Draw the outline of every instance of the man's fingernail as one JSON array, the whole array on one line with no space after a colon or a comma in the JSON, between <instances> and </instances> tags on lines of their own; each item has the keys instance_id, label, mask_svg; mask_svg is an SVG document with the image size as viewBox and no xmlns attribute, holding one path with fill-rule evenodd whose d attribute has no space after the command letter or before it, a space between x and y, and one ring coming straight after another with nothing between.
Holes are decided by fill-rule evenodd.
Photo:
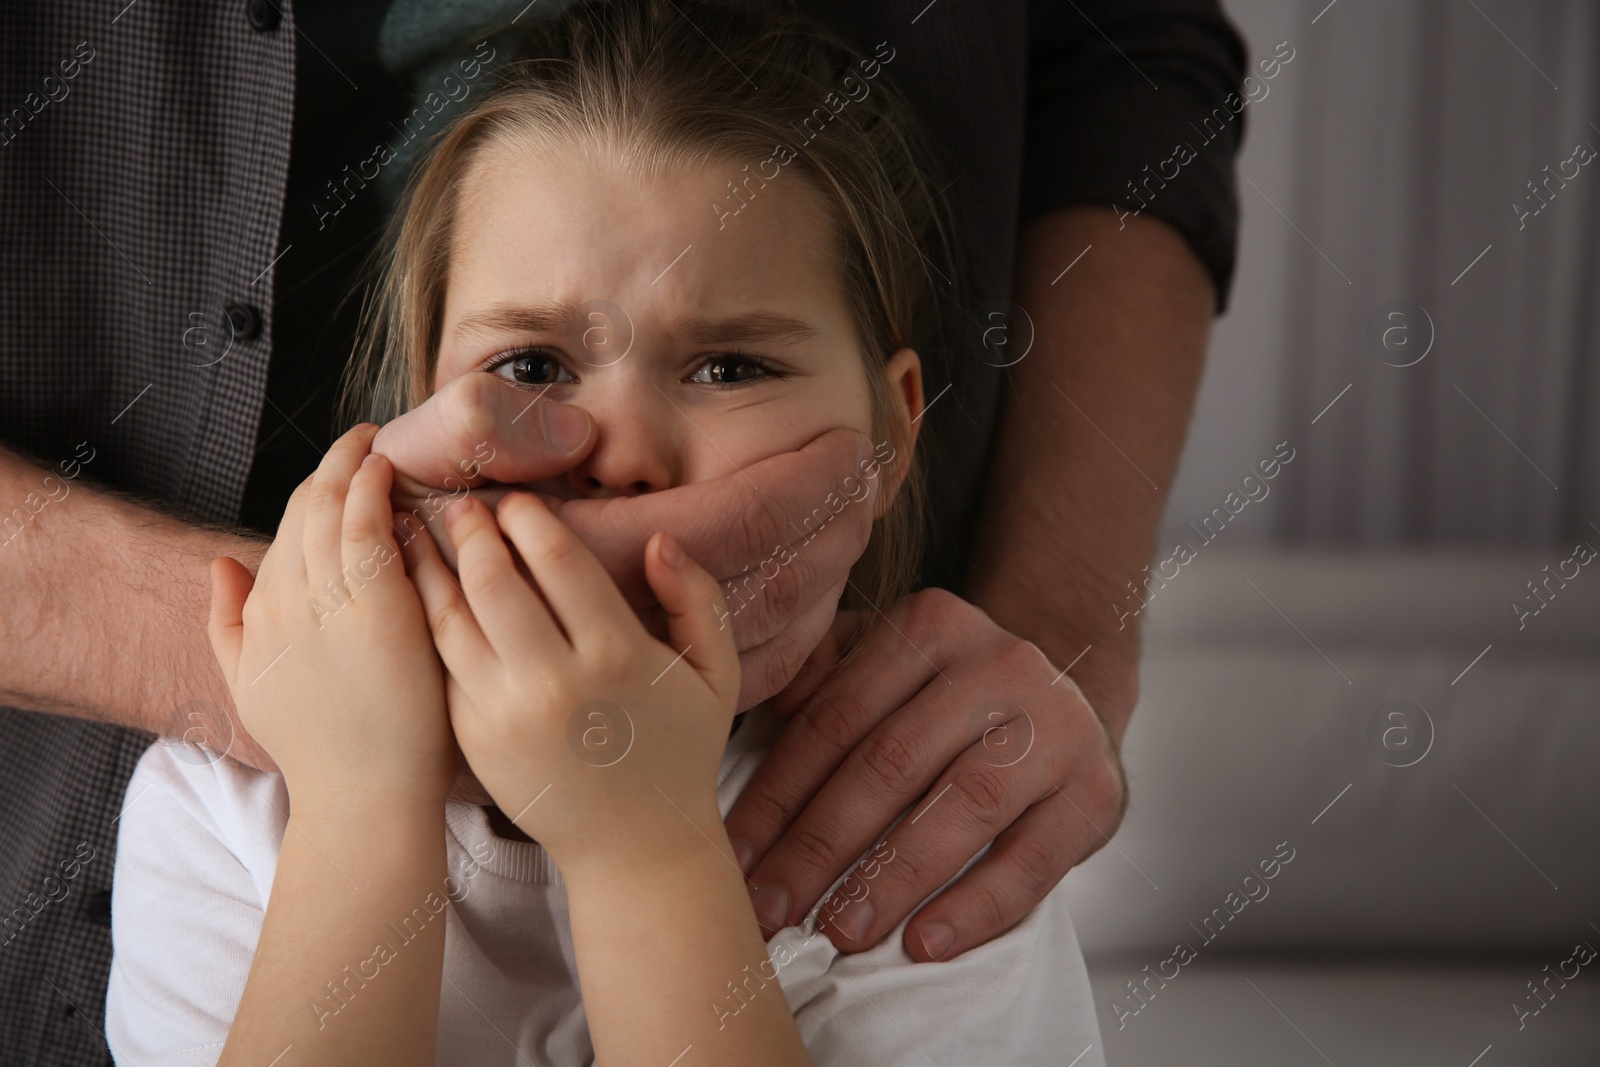
<instances>
[{"instance_id":1,"label":"man's fingernail","mask_svg":"<svg viewBox=\"0 0 1600 1067\"><path fill-rule=\"evenodd\" d=\"M845 909L842 914L832 916L832 925L852 941L858 943L863 941L871 924L873 909L870 903L863 900L855 906Z\"/></svg>"},{"instance_id":2,"label":"man's fingernail","mask_svg":"<svg viewBox=\"0 0 1600 1067\"><path fill-rule=\"evenodd\" d=\"M470 506L468 497L463 497L450 503L444 510L444 517L447 522L453 522L461 517Z\"/></svg>"},{"instance_id":3,"label":"man's fingernail","mask_svg":"<svg viewBox=\"0 0 1600 1067\"><path fill-rule=\"evenodd\" d=\"M931 922L920 927L920 935L925 949L933 960L942 960L952 944L954 937L953 929L947 923Z\"/></svg>"},{"instance_id":4,"label":"man's fingernail","mask_svg":"<svg viewBox=\"0 0 1600 1067\"><path fill-rule=\"evenodd\" d=\"M751 845L741 839L734 839L731 843L735 853L735 857L742 874L748 876L754 864L754 854Z\"/></svg>"},{"instance_id":5,"label":"man's fingernail","mask_svg":"<svg viewBox=\"0 0 1600 1067\"><path fill-rule=\"evenodd\" d=\"M765 885L752 890L750 894L754 910L759 922L763 928L774 931L780 930L786 926L789 907L789 899L786 890L780 885Z\"/></svg>"},{"instance_id":6,"label":"man's fingernail","mask_svg":"<svg viewBox=\"0 0 1600 1067\"><path fill-rule=\"evenodd\" d=\"M542 431L547 442L560 453L565 454L576 451L587 440L589 428L587 414L574 406L556 403L546 403L539 406Z\"/></svg>"}]
</instances>

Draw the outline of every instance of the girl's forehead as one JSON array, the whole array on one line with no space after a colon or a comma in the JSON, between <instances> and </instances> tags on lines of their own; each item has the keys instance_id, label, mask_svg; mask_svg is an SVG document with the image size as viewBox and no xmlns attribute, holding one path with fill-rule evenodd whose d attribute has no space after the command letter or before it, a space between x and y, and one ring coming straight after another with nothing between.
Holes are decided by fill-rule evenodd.
<instances>
[{"instance_id":1,"label":"girl's forehead","mask_svg":"<svg viewBox=\"0 0 1600 1067\"><path fill-rule=\"evenodd\" d=\"M484 151L456 187L457 201L446 306L446 319L467 313L464 298L470 293L473 306L516 301L554 306L606 299L626 309L654 310L662 314L720 313L767 305L793 315L803 306L837 313L845 308L828 214L822 196L795 173L762 183L747 179L744 163L723 159L645 172L597 145L581 151L513 144Z\"/></svg>"}]
</instances>

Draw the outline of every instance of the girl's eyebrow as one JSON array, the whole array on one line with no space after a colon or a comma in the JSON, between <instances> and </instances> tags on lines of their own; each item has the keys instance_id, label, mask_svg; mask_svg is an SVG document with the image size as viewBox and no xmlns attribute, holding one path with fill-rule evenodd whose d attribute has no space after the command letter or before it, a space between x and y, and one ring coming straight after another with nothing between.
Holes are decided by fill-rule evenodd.
<instances>
[{"instance_id":1,"label":"girl's eyebrow","mask_svg":"<svg viewBox=\"0 0 1600 1067\"><path fill-rule=\"evenodd\" d=\"M730 317L711 319L690 315L681 316L668 323L674 336L696 344L723 344L739 342L797 343L814 339L819 331L804 320L770 309L756 309ZM563 333L582 318L584 305L568 303L535 305L497 302L465 316L456 323L454 333L458 341L477 333Z\"/></svg>"}]
</instances>

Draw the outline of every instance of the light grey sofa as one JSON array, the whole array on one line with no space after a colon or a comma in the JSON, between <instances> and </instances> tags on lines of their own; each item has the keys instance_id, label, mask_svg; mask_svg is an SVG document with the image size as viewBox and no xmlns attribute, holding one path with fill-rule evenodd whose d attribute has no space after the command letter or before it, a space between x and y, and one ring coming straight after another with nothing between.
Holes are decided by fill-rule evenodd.
<instances>
[{"instance_id":1,"label":"light grey sofa","mask_svg":"<svg viewBox=\"0 0 1600 1067\"><path fill-rule=\"evenodd\" d=\"M1124 745L1133 801L1115 842L1068 875L1076 925L1089 960L1108 1064L1437 1065L1453 1067L1600 1063L1600 959L1580 964L1582 942L1600 949L1600 559L1553 592L1539 614L1521 619L1511 605L1569 553L1340 556L1321 553L1215 554L1187 567L1148 603L1143 695Z\"/></svg>"}]
</instances>

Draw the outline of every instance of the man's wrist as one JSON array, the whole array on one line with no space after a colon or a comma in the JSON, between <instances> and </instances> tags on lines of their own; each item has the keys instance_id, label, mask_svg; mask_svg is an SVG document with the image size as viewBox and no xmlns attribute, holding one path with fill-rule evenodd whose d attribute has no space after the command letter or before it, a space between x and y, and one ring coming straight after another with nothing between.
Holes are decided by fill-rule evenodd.
<instances>
[{"instance_id":1,"label":"man's wrist","mask_svg":"<svg viewBox=\"0 0 1600 1067\"><path fill-rule=\"evenodd\" d=\"M188 523L120 492L84 482L42 512L11 546L2 568L15 605L0 633L5 639L3 691L7 702L48 713L74 715L173 737L195 736L196 716L208 724L201 740L220 751L236 732L212 721L231 710L231 698L209 647L205 624L209 609L209 563L217 555L233 555L254 570L264 553L266 542ZM5 478L27 478L33 466L7 453L0 456Z\"/></svg>"},{"instance_id":2,"label":"man's wrist","mask_svg":"<svg viewBox=\"0 0 1600 1067\"><path fill-rule=\"evenodd\" d=\"M1106 653L1097 664L1090 666L1080 663L1070 675L1104 726L1114 748L1120 751L1124 735L1139 697L1139 656L1136 648L1131 654L1108 648ZM1093 655L1095 648L1091 645L1088 655Z\"/></svg>"},{"instance_id":3,"label":"man's wrist","mask_svg":"<svg viewBox=\"0 0 1600 1067\"><path fill-rule=\"evenodd\" d=\"M211 749L259 767L265 754L242 730L230 693L212 652L206 630L210 607L210 562L220 556L234 557L254 575L270 543L267 539L184 523L181 519L149 510L132 501L109 497L103 501L109 512L100 540L104 571L127 576L125 585L150 614L143 620L141 645L166 677L159 684L166 692L145 690L146 700L121 711L135 721L129 723L166 737L194 739L200 719L206 722L202 741Z\"/></svg>"},{"instance_id":4,"label":"man's wrist","mask_svg":"<svg viewBox=\"0 0 1600 1067\"><path fill-rule=\"evenodd\" d=\"M1005 629L1032 642L1058 670L1065 670L1103 724L1115 747L1119 748L1139 695L1140 624L1129 618L1124 627L1093 628L1082 625L1083 620L1096 617L1104 609L1079 597L1059 604L1039 604L1032 591L1040 587L1034 583L1022 582L1027 587L1004 591L996 587L1003 580L999 576L973 588L973 602ZM1021 580L1014 575L1004 580Z\"/></svg>"}]
</instances>

